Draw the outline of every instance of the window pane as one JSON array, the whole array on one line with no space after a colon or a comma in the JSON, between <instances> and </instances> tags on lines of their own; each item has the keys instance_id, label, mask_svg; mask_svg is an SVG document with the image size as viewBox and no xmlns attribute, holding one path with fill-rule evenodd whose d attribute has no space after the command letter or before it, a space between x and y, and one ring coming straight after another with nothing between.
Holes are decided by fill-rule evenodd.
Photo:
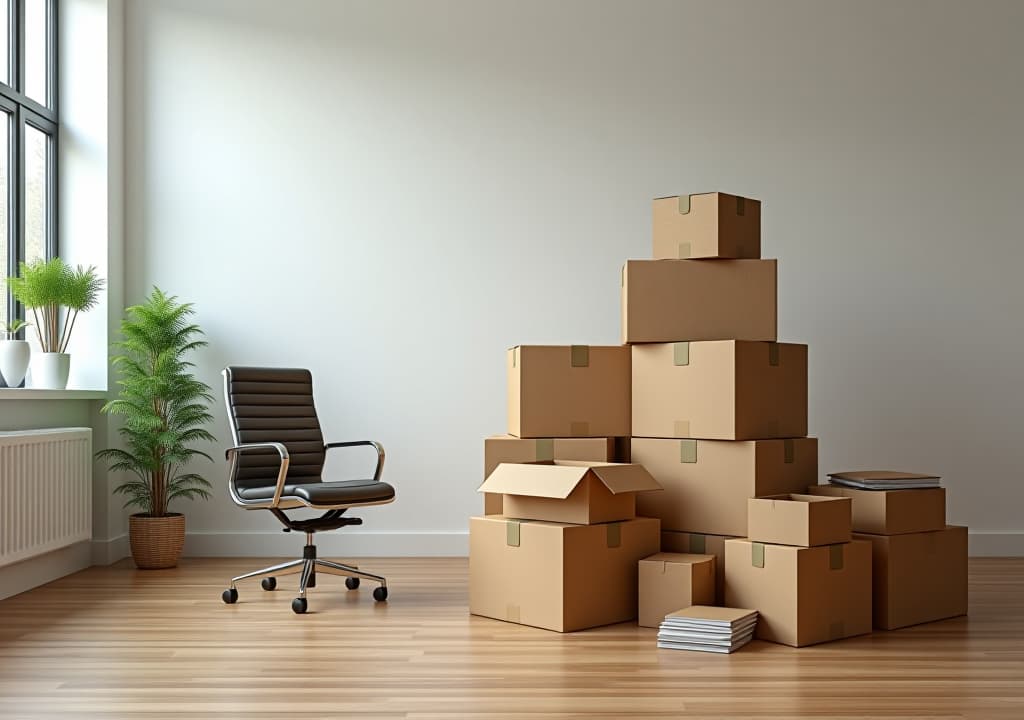
<instances>
[{"instance_id":1,"label":"window pane","mask_svg":"<svg viewBox=\"0 0 1024 720\"><path fill-rule=\"evenodd\" d=\"M47 157L49 150L49 138L45 133L30 125L25 125L25 258L26 262L45 258L46 253L48 189L47 180Z\"/></svg>"},{"instance_id":2,"label":"window pane","mask_svg":"<svg viewBox=\"0 0 1024 720\"><path fill-rule=\"evenodd\" d=\"M12 4L7 0L0 0L0 39L0 82L11 85L9 74L9 30L12 26L11 21L11 14Z\"/></svg>"},{"instance_id":3,"label":"window pane","mask_svg":"<svg viewBox=\"0 0 1024 720\"><path fill-rule=\"evenodd\" d=\"M47 10L48 0L25 0L25 95L44 105L48 105L47 82Z\"/></svg>"},{"instance_id":4,"label":"window pane","mask_svg":"<svg viewBox=\"0 0 1024 720\"><path fill-rule=\"evenodd\" d=\"M8 207L9 187L8 183L9 137L10 115L5 112L0 112L0 168L0 272L4 272L2 277L7 278L11 256L8 229L9 220ZM0 297L0 320L4 321L8 320L8 293L5 281Z\"/></svg>"}]
</instances>

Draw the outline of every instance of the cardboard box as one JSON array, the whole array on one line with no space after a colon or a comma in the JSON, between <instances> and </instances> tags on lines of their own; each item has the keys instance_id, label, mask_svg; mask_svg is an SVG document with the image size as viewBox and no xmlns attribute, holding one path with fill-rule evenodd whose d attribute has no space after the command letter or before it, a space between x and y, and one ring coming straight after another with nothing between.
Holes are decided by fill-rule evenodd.
<instances>
[{"instance_id":1,"label":"cardboard box","mask_svg":"<svg viewBox=\"0 0 1024 720\"><path fill-rule=\"evenodd\" d=\"M774 440L728 441L686 439L634 438L631 443L633 461L645 467L663 488L662 492L639 495L636 508L640 515L661 518L663 530L685 530L707 534L747 537L747 500L752 497L802 491L817 478L817 440L813 438Z\"/></svg>"},{"instance_id":2,"label":"cardboard box","mask_svg":"<svg viewBox=\"0 0 1024 720\"><path fill-rule=\"evenodd\" d=\"M712 258L760 259L761 213L760 201L723 193L713 192L660 198L654 199L652 208L653 244L653 257L660 259Z\"/></svg>"},{"instance_id":3,"label":"cardboard box","mask_svg":"<svg viewBox=\"0 0 1024 720\"><path fill-rule=\"evenodd\" d=\"M756 608L759 612L756 638L798 647L868 633L872 629L871 560L871 544L858 541L828 546L802 547L756 543L746 539L726 540L726 573L725 594L727 606Z\"/></svg>"},{"instance_id":4,"label":"cardboard box","mask_svg":"<svg viewBox=\"0 0 1024 720\"><path fill-rule=\"evenodd\" d=\"M509 349L507 356L508 384L508 433L521 438L580 437L610 437L630 435L630 349L624 346L582 346L520 346Z\"/></svg>"},{"instance_id":5,"label":"cardboard box","mask_svg":"<svg viewBox=\"0 0 1024 720\"><path fill-rule=\"evenodd\" d=\"M724 603L725 557L725 541L733 538L726 536L686 532L668 531L662 530L661 537L661 549L665 552L700 554L707 554L715 557L715 604L720 605Z\"/></svg>"},{"instance_id":6,"label":"cardboard box","mask_svg":"<svg viewBox=\"0 0 1024 720\"><path fill-rule=\"evenodd\" d=\"M748 539L757 542L810 547L843 543L851 541L851 500L844 498L789 493L784 494L748 499Z\"/></svg>"},{"instance_id":7,"label":"cardboard box","mask_svg":"<svg viewBox=\"0 0 1024 720\"><path fill-rule=\"evenodd\" d=\"M712 262L689 260L628 260L624 266L622 276L622 335L624 343L639 343L735 339L759 341L777 340L776 303L776 260L723 260Z\"/></svg>"},{"instance_id":8,"label":"cardboard box","mask_svg":"<svg viewBox=\"0 0 1024 720\"><path fill-rule=\"evenodd\" d=\"M876 628L889 630L966 614L968 605L968 533L965 527L949 526L942 530L919 533L907 533L889 536L856 533L854 538L869 542L872 547L874 622Z\"/></svg>"},{"instance_id":9,"label":"cardboard box","mask_svg":"<svg viewBox=\"0 0 1024 720\"><path fill-rule=\"evenodd\" d=\"M946 496L944 488L896 490L863 490L832 485L809 486L807 492L813 495L850 498L852 505L852 530L858 532L885 535L936 531L946 528L945 509Z\"/></svg>"},{"instance_id":10,"label":"cardboard box","mask_svg":"<svg viewBox=\"0 0 1024 720\"><path fill-rule=\"evenodd\" d=\"M659 485L641 465L557 460L525 464L500 463L480 487L478 491L503 494L504 516L521 519L582 524L590 524L629 520L636 516L636 493L662 489Z\"/></svg>"},{"instance_id":11,"label":"cardboard box","mask_svg":"<svg viewBox=\"0 0 1024 720\"><path fill-rule=\"evenodd\" d=\"M470 572L469 605L472 614L563 632L634 620L637 615L638 590L637 561L658 551L660 528L657 519L640 518L620 523L585 525L519 521L493 516L470 519Z\"/></svg>"},{"instance_id":12,"label":"cardboard box","mask_svg":"<svg viewBox=\"0 0 1024 720\"><path fill-rule=\"evenodd\" d=\"M725 340L719 341L632 345L632 437L644 437L737 440L803 437L807 435L807 346L802 344L766 343Z\"/></svg>"},{"instance_id":13,"label":"cardboard box","mask_svg":"<svg viewBox=\"0 0 1024 720\"><path fill-rule=\"evenodd\" d=\"M661 553L642 559L638 565L639 596L638 621L639 626L657 628L669 613L694 605L713 605L715 594L715 556L705 554Z\"/></svg>"},{"instance_id":14,"label":"cardboard box","mask_svg":"<svg viewBox=\"0 0 1024 720\"><path fill-rule=\"evenodd\" d=\"M521 463L554 460L585 460L609 462L628 462L628 454L623 460L619 455L622 451L621 439L609 438L558 438L536 439L519 438L509 435L487 437L484 442L484 470L483 479L487 478L499 463ZM495 493L484 493L484 515L502 514L502 495Z\"/></svg>"}]
</instances>

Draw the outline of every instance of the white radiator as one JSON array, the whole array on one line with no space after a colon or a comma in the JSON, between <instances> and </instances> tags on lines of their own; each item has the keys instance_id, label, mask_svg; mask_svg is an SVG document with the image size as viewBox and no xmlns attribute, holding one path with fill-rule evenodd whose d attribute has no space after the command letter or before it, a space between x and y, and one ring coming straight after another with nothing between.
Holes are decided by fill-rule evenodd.
<instances>
[{"instance_id":1,"label":"white radiator","mask_svg":"<svg viewBox=\"0 0 1024 720\"><path fill-rule=\"evenodd\" d=\"M57 429L0 432L0 567L91 538L92 500L92 441L90 428L61 428Z\"/></svg>"}]
</instances>

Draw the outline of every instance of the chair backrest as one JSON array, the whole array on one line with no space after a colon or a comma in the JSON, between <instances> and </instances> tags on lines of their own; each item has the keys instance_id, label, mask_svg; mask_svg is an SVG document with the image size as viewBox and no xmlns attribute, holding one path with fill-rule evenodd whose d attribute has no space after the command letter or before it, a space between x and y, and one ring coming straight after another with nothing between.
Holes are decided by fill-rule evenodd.
<instances>
[{"instance_id":1,"label":"chair backrest","mask_svg":"<svg viewBox=\"0 0 1024 720\"><path fill-rule=\"evenodd\" d=\"M289 484L320 482L326 453L322 433L315 409L310 371L298 368L275 368L230 366L224 369L224 388L229 422L234 443L279 442L287 447L290 457L287 480ZM242 488L272 486L276 483L280 456L273 450L239 453L235 479L236 486Z\"/></svg>"}]
</instances>

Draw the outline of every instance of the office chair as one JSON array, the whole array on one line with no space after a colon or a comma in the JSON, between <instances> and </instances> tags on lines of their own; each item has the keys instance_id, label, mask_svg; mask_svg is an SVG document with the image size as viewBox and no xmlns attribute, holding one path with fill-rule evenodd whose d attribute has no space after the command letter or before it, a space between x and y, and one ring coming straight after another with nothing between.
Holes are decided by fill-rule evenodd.
<instances>
[{"instance_id":1,"label":"office chair","mask_svg":"<svg viewBox=\"0 0 1024 720\"><path fill-rule=\"evenodd\" d=\"M225 451L229 465L228 488L233 502L247 510L268 509L284 526L284 532L305 532L306 540L302 558L233 577L221 600L230 605L238 601L237 582L262 576L262 589L275 590L278 576L301 573L298 595L292 602L292 610L299 615L307 611L307 590L315 586L318 572L346 577L347 589L357 589L361 578L380 583L372 595L378 603L387 600L387 579L352 566L317 558L314 533L363 524L361 519L344 515L351 508L392 503L396 494L392 486L380 480L385 456L383 446L373 441L335 442L325 444L314 404L311 372L305 369L246 367L229 366L223 370L225 401L234 446ZM324 481L322 474L327 450L372 445L379 456L372 480ZM290 518L284 510L306 508L326 511L318 517L305 519Z\"/></svg>"}]
</instances>

